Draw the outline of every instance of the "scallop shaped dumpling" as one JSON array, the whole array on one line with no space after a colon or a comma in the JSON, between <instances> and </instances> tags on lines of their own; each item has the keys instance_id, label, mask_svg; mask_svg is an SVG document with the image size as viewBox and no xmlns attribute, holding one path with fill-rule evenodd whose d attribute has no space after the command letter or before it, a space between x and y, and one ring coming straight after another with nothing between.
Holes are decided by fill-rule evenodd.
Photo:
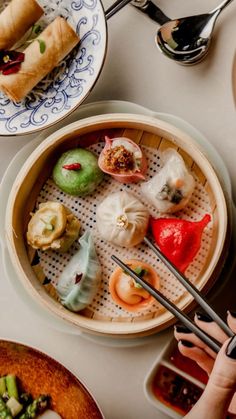
<instances>
[{"instance_id":1,"label":"scallop shaped dumpling","mask_svg":"<svg viewBox=\"0 0 236 419\"><path fill-rule=\"evenodd\" d=\"M125 191L121 191L107 196L100 204L97 209L96 222L97 220L97 228L100 234L103 239L123 247L131 247L141 243L147 231L149 219L149 213L145 206L133 195Z\"/></svg>"},{"instance_id":2,"label":"scallop shaped dumpling","mask_svg":"<svg viewBox=\"0 0 236 419\"><path fill-rule=\"evenodd\" d=\"M168 149L163 152L162 158L164 165L162 169L151 179L141 185L141 190L146 199L161 213L173 213L178 211L187 205L192 195L195 185L195 180L187 168L183 159L179 153L173 149Z\"/></svg>"}]
</instances>

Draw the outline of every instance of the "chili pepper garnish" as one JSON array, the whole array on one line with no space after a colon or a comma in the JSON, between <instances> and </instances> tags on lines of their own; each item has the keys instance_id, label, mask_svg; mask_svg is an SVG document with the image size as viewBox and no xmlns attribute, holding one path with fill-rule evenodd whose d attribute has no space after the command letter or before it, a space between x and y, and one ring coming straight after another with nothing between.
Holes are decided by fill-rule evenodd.
<instances>
[{"instance_id":1,"label":"chili pepper garnish","mask_svg":"<svg viewBox=\"0 0 236 419\"><path fill-rule=\"evenodd\" d=\"M81 164L79 163L74 163L70 164L68 164L61 166L65 169L68 170L76 170L74 171L79 170L81 169Z\"/></svg>"},{"instance_id":2,"label":"chili pepper garnish","mask_svg":"<svg viewBox=\"0 0 236 419\"><path fill-rule=\"evenodd\" d=\"M0 53L0 71L2 71L2 74L5 75L16 73L20 70L21 64L24 60L26 55L22 52L17 51L13 50L1 50Z\"/></svg>"},{"instance_id":3,"label":"chili pepper garnish","mask_svg":"<svg viewBox=\"0 0 236 419\"><path fill-rule=\"evenodd\" d=\"M155 241L160 249L164 254L181 272L185 271L196 255L200 248L202 235L204 229L211 219L211 215L207 214L200 220L196 222L173 218L167 218L151 219L150 224Z\"/></svg>"}]
</instances>

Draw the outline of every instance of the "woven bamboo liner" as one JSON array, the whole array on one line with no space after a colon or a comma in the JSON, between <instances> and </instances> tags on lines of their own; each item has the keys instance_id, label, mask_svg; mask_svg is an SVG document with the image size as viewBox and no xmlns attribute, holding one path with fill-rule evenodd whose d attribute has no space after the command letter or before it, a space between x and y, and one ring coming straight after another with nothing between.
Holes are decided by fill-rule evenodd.
<instances>
[{"instance_id":1,"label":"woven bamboo liner","mask_svg":"<svg viewBox=\"0 0 236 419\"><path fill-rule=\"evenodd\" d=\"M144 149L149 161L149 171L148 176L152 176L159 170L161 153L167 148L174 148L181 154L196 180L196 187L190 203L186 208L178 213L178 217L198 221L206 212L211 214L213 220L204 231L201 249L185 274L199 289L210 288L217 277L226 254L226 236L230 234L227 219L227 209L223 191L216 175L208 161L191 138L174 127L156 119L139 115L115 114L92 117L75 123L56 132L43 142L29 158L21 170L13 186L9 200L6 221L8 244L12 260L21 280L31 296L55 314L89 332L121 337L146 335L165 328L173 321L173 317L156 302L150 310L141 313L131 314L117 307L111 299L108 290L109 275L114 267L110 259L112 252L118 255L121 259L130 258L142 259L154 265L161 278L161 291L182 309L190 309L192 298L177 281L143 244L129 250L108 245L100 240L94 223L97 203L110 193L127 188L144 202L139 190L139 184L129 186L121 185L109 177L93 195L80 199L63 194L55 186L50 178L53 165L61 153L76 146L88 147L98 154L103 145L104 136L125 136L139 143ZM103 278L100 290L91 305L81 313L68 312L57 300L57 296L53 285L57 282L58 275L76 249L76 244L64 258L54 252L41 254L26 246L25 237L30 212L41 202L47 201L48 199L57 200L69 207L82 221L83 228L92 228L96 246L103 270ZM153 208L148 206L151 214L157 216Z\"/></svg>"}]
</instances>

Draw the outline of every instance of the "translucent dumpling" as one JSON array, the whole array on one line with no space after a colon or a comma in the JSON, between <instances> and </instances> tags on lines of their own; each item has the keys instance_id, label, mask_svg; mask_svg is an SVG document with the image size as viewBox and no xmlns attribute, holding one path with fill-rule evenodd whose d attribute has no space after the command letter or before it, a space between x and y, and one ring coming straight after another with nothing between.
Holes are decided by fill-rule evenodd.
<instances>
[{"instance_id":1,"label":"translucent dumpling","mask_svg":"<svg viewBox=\"0 0 236 419\"><path fill-rule=\"evenodd\" d=\"M81 310L91 303L97 292L100 283L101 275L101 266L97 256L91 233L87 230L79 240L80 248L78 251L71 259L63 271L59 279L57 286L57 290L62 303L65 306L70 310L76 312Z\"/></svg>"},{"instance_id":2,"label":"translucent dumpling","mask_svg":"<svg viewBox=\"0 0 236 419\"><path fill-rule=\"evenodd\" d=\"M130 193L124 191L120 192L114 193L106 197L97 209L97 228L102 238L116 245L124 247L131 247L136 245L142 241L146 233L149 219L149 214L146 208L135 196Z\"/></svg>"},{"instance_id":3,"label":"translucent dumpling","mask_svg":"<svg viewBox=\"0 0 236 419\"><path fill-rule=\"evenodd\" d=\"M141 184L141 190L146 199L161 213L173 213L183 208L189 201L193 192L195 184L195 180L188 170L183 159L178 152L172 149L167 149L163 154L162 159L164 164L162 169L150 180Z\"/></svg>"}]
</instances>

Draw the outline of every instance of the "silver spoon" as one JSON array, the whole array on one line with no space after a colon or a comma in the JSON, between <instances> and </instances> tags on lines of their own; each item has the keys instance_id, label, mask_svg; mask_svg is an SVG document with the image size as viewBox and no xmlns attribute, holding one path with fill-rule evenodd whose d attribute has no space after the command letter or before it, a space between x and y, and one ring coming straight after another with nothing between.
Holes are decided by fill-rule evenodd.
<instances>
[{"instance_id":1,"label":"silver spoon","mask_svg":"<svg viewBox=\"0 0 236 419\"><path fill-rule=\"evenodd\" d=\"M211 41L212 34L216 20L221 12L227 5L234 0L224 0L221 4L209 13L171 20L160 27L157 32L156 39L157 46L165 55L181 64L188 65L197 63L206 55Z\"/></svg>"}]
</instances>

